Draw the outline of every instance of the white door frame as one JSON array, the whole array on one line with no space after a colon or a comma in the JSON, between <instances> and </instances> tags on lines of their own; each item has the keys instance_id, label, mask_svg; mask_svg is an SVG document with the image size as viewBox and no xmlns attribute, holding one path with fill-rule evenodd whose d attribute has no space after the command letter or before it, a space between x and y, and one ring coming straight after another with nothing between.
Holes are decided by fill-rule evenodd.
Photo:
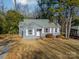
<instances>
[{"instance_id":1,"label":"white door frame","mask_svg":"<svg viewBox=\"0 0 79 59\"><path fill-rule=\"evenodd\" d=\"M40 36L40 31L36 31L36 36Z\"/></svg>"}]
</instances>

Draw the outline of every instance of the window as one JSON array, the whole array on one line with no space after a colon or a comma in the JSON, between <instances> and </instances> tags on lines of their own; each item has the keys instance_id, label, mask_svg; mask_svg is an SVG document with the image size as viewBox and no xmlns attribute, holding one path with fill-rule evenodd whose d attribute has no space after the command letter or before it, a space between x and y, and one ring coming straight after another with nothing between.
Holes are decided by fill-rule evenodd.
<instances>
[{"instance_id":1,"label":"window","mask_svg":"<svg viewBox=\"0 0 79 59\"><path fill-rule=\"evenodd\" d=\"M57 28L55 28L55 32L57 32Z\"/></svg>"},{"instance_id":2,"label":"window","mask_svg":"<svg viewBox=\"0 0 79 59\"><path fill-rule=\"evenodd\" d=\"M23 30L22 32L22 38L23 36Z\"/></svg>"},{"instance_id":3,"label":"window","mask_svg":"<svg viewBox=\"0 0 79 59\"><path fill-rule=\"evenodd\" d=\"M49 31L47 27L45 30L45 32L48 32Z\"/></svg>"},{"instance_id":4,"label":"window","mask_svg":"<svg viewBox=\"0 0 79 59\"><path fill-rule=\"evenodd\" d=\"M32 34L32 30L28 30L28 34Z\"/></svg>"},{"instance_id":5,"label":"window","mask_svg":"<svg viewBox=\"0 0 79 59\"><path fill-rule=\"evenodd\" d=\"M42 29L37 29L37 31L42 31Z\"/></svg>"}]
</instances>

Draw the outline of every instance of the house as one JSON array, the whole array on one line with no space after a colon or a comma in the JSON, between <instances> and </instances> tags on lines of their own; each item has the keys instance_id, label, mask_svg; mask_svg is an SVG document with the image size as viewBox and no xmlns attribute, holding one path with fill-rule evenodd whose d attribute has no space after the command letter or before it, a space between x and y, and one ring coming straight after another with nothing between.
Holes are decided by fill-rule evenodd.
<instances>
[{"instance_id":1,"label":"house","mask_svg":"<svg viewBox=\"0 0 79 59\"><path fill-rule=\"evenodd\" d=\"M24 38L29 38L27 39L35 38L39 38L40 36L45 37L45 35L50 33L51 34L55 36L58 35L60 35L60 28L59 24L50 23L48 19L24 19L24 21L19 23L19 35L23 37Z\"/></svg>"},{"instance_id":2,"label":"house","mask_svg":"<svg viewBox=\"0 0 79 59\"><path fill-rule=\"evenodd\" d=\"M71 29L71 36L78 36L79 38L79 26L72 26Z\"/></svg>"}]
</instances>

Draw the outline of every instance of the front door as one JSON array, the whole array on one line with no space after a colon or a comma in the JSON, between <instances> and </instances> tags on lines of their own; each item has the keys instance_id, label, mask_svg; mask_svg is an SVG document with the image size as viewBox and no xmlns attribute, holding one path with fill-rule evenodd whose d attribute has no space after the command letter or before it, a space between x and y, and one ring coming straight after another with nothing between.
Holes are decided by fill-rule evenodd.
<instances>
[{"instance_id":1,"label":"front door","mask_svg":"<svg viewBox=\"0 0 79 59\"><path fill-rule=\"evenodd\" d=\"M37 31L36 34L36 36L40 36L40 31Z\"/></svg>"},{"instance_id":2,"label":"front door","mask_svg":"<svg viewBox=\"0 0 79 59\"><path fill-rule=\"evenodd\" d=\"M36 36L41 36L41 33L42 29L37 29L36 34Z\"/></svg>"}]
</instances>

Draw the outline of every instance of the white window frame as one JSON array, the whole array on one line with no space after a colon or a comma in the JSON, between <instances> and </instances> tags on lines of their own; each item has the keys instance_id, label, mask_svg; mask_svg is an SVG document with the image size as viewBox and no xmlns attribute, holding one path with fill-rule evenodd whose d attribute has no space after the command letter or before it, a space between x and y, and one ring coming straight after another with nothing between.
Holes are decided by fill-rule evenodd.
<instances>
[{"instance_id":1,"label":"white window frame","mask_svg":"<svg viewBox=\"0 0 79 59\"><path fill-rule=\"evenodd\" d=\"M31 29L28 30L28 35L32 35L33 34L33 30Z\"/></svg>"},{"instance_id":2,"label":"white window frame","mask_svg":"<svg viewBox=\"0 0 79 59\"><path fill-rule=\"evenodd\" d=\"M49 32L49 28L45 28L44 31L44 32L48 33Z\"/></svg>"},{"instance_id":3,"label":"white window frame","mask_svg":"<svg viewBox=\"0 0 79 59\"><path fill-rule=\"evenodd\" d=\"M58 28L55 28L55 32L58 32Z\"/></svg>"}]
</instances>

